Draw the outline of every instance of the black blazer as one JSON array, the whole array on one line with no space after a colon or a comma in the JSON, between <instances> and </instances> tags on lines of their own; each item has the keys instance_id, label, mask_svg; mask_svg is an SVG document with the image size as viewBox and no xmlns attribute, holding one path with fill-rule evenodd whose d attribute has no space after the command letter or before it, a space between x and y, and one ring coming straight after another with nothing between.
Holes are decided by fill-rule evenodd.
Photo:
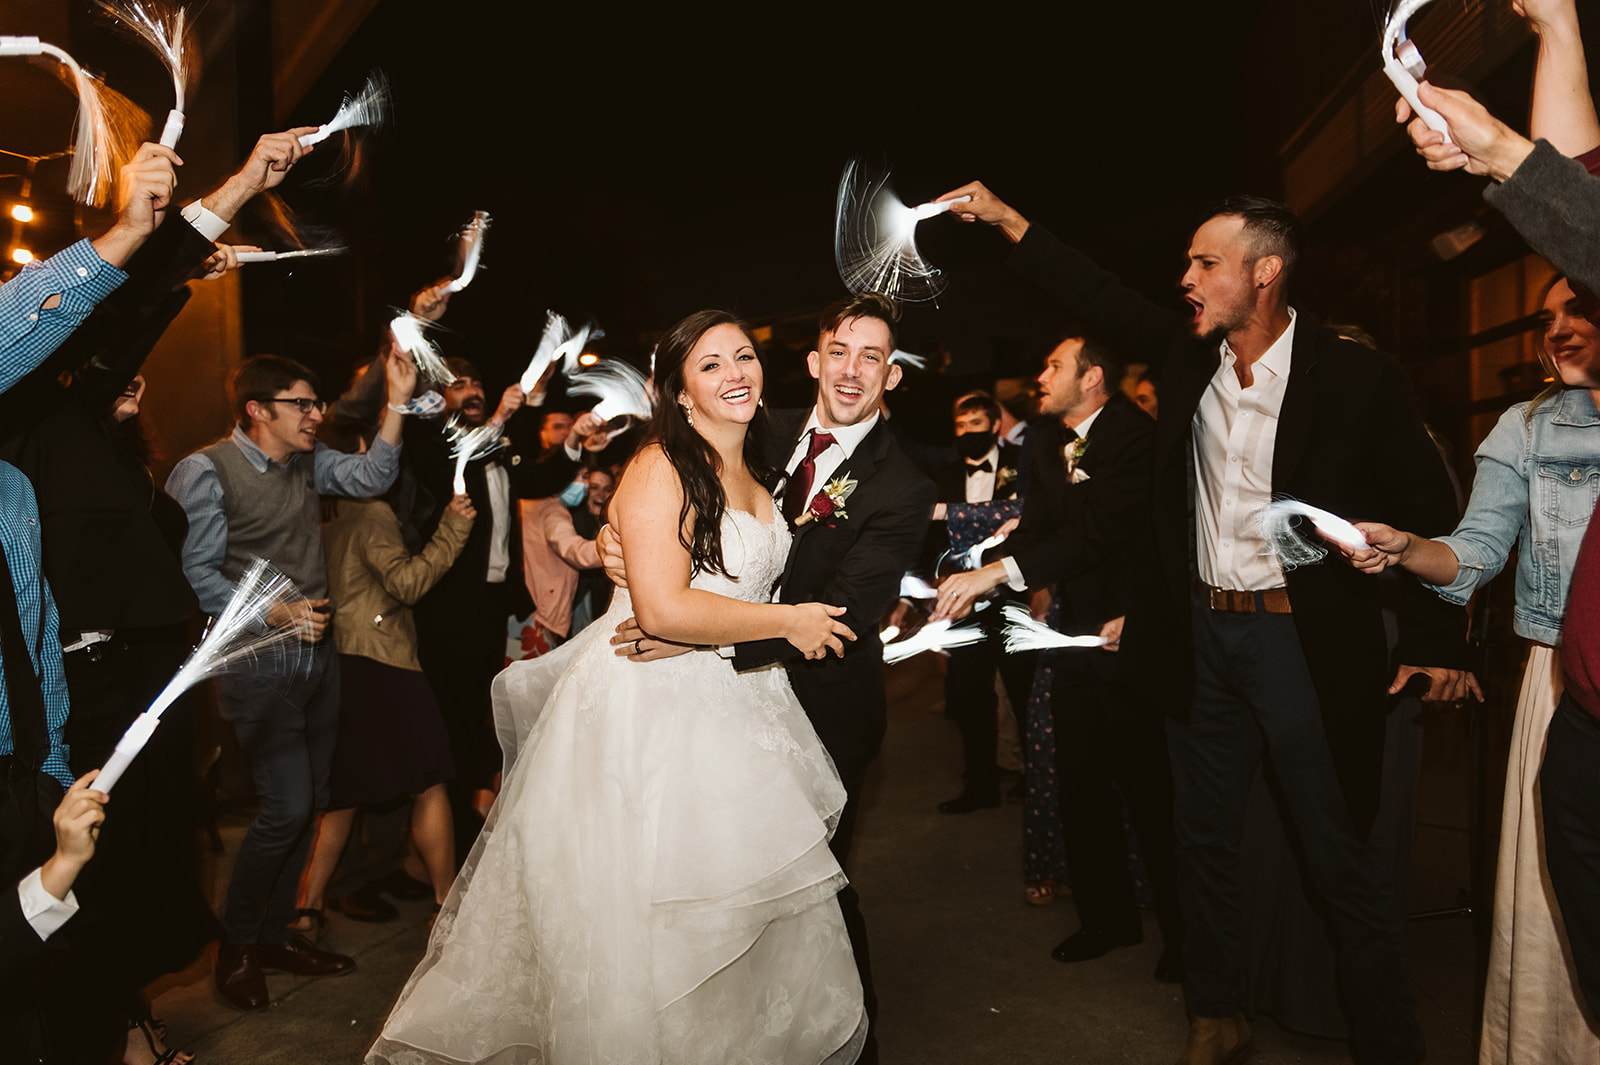
<instances>
[{"instance_id":1,"label":"black blazer","mask_svg":"<svg viewBox=\"0 0 1600 1065\"><path fill-rule=\"evenodd\" d=\"M847 607L840 619L857 635L843 656L806 661L786 639L743 642L735 648L734 668L742 671L782 660L788 668L796 696L817 725L819 734L845 776L874 757L883 732L882 649L876 625L898 595L901 577L915 562L928 528L935 499L935 486L906 456L881 420L833 476L849 476L859 484L844 506L847 517L811 521L796 528L782 582L782 603L820 602ZM811 410L774 411L766 444L766 455L784 465L797 443Z\"/></svg>"},{"instance_id":2,"label":"black blazer","mask_svg":"<svg viewBox=\"0 0 1600 1065\"><path fill-rule=\"evenodd\" d=\"M1006 542L993 549L992 555L1012 555L1031 588L1054 584L1061 604L1060 630L1075 635L1095 633L1108 620L1126 613L1130 572L1142 563L1135 546L1149 524L1149 486L1155 440L1155 423L1119 391L1112 395L1091 426L1078 468L1089 478L1072 485L1067 475L1061 422L1053 418L1041 418L1030 430L1030 483L1018 528ZM1099 654L1092 659L1109 671L1112 656Z\"/></svg>"},{"instance_id":3,"label":"black blazer","mask_svg":"<svg viewBox=\"0 0 1600 1065\"><path fill-rule=\"evenodd\" d=\"M1178 719L1186 718L1194 687L1190 608L1196 571L1191 421L1221 359L1218 343L1194 338L1184 318L1149 301L1035 224L1010 256L1009 266L1053 295L1096 337L1127 356L1162 368L1162 414L1157 427L1147 559L1124 631L1118 674L1129 688ZM1457 519L1457 505L1444 465L1415 408L1404 372L1394 358L1338 337L1311 314L1299 312L1274 454L1273 493L1295 497L1355 520L1377 520L1430 537L1448 533ZM1392 704L1386 693L1395 665L1465 667L1465 613L1407 577L1394 662L1388 654L1377 581L1335 561L1289 570L1286 582L1301 643L1321 704L1325 728L1347 802L1358 827L1370 825L1379 796L1385 714Z\"/></svg>"}]
</instances>

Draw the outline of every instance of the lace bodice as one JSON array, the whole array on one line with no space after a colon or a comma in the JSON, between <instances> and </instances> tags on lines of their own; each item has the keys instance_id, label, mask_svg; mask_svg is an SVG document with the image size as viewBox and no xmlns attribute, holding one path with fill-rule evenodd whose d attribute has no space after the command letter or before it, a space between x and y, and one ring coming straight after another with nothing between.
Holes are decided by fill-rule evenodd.
<instances>
[{"instance_id":1,"label":"lace bodice","mask_svg":"<svg viewBox=\"0 0 1600 1065\"><path fill-rule=\"evenodd\" d=\"M766 602L785 567L791 536L786 525L773 504L768 523L764 523L751 514L729 508L725 513L721 527L724 562L728 573L736 575L736 580L717 573L701 572L692 578L690 587L749 602Z\"/></svg>"}]
</instances>

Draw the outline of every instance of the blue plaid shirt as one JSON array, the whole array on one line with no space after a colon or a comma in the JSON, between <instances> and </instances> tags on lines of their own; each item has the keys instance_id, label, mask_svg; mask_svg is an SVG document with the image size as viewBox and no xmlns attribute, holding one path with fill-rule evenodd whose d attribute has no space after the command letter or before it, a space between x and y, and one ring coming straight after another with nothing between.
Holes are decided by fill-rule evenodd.
<instances>
[{"instance_id":1,"label":"blue plaid shirt","mask_svg":"<svg viewBox=\"0 0 1600 1065\"><path fill-rule=\"evenodd\" d=\"M81 240L45 260L27 263L16 276L0 287L0 393L10 388L39 365L80 325L96 305L126 280L127 273L104 262L87 239ZM59 304L47 310L43 305L53 295L60 295Z\"/></svg>"},{"instance_id":2,"label":"blue plaid shirt","mask_svg":"<svg viewBox=\"0 0 1600 1065\"><path fill-rule=\"evenodd\" d=\"M42 768L69 787L73 781L63 731L69 711L68 693L64 675L57 608L42 575L40 527L36 498L31 482L13 466L0 461L0 543L9 565L17 597L17 607L32 661L33 671L41 686L50 748ZM4 682L5 661L0 656L0 755L13 753L13 741L7 691Z\"/></svg>"}]
</instances>

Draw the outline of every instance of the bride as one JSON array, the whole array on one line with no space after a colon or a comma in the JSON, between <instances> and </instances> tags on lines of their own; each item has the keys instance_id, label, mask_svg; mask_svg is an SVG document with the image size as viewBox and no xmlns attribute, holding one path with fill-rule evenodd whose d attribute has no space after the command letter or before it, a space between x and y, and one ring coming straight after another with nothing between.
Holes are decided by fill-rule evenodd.
<instances>
[{"instance_id":1,"label":"bride","mask_svg":"<svg viewBox=\"0 0 1600 1065\"><path fill-rule=\"evenodd\" d=\"M628 466L611 504L610 519L628 545L626 590L618 590L607 616L551 655L512 665L494 683L495 717L507 764L501 795L436 924L424 959L410 978L367 1060L395 1065L472 1062L562 1064L853 1063L867 1031L861 987L835 896L846 880L827 845L846 797L836 772L778 666L740 675L710 648L648 663L619 658L607 642L612 628L630 614L659 639L700 646L781 637L815 659L855 637L836 617L843 608L768 602L787 556L789 533L768 488L777 478L760 456L762 365L742 323L723 311L701 311L676 324L660 343L656 361L657 410L647 444Z\"/></svg>"}]
</instances>

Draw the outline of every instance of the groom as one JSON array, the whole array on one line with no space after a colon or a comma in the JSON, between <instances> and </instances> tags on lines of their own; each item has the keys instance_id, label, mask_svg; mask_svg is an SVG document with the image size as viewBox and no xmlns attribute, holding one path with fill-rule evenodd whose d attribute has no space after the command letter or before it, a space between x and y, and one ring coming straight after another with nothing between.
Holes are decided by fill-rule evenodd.
<instances>
[{"instance_id":1,"label":"groom","mask_svg":"<svg viewBox=\"0 0 1600 1065\"><path fill-rule=\"evenodd\" d=\"M787 667L793 690L840 773L848 798L830 845L841 866L849 853L862 784L886 731L886 704L877 621L896 600L902 575L916 563L937 495L935 485L905 456L880 414L882 396L899 382L903 370L889 361L895 347L899 306L883 295L867 293L831 305L820 315L818 345L808 356L809 371L819 384L813 408L773 411L765 447L770 460L783 460L788 476L778 497L794 534L778 597L782 603L820 602L847 608L840 620L858 635L842 655L807 661L786 639L747 642L722 651L740 672L780 661ZM838 896L861 976L869 1018L877 1016L865 929L855 889L847 885ZM630 628L612 643L630 643L637 635L641 660L682 652L680 647L655 641ZM845 480L856 484L832 514L796 523L809 510L827 510L828 487ZM620 556L607 554L607 571L620 576ZM875 1042L870 1041L861 1062L876 1061Z\"/></svg>"}]
</instances>

